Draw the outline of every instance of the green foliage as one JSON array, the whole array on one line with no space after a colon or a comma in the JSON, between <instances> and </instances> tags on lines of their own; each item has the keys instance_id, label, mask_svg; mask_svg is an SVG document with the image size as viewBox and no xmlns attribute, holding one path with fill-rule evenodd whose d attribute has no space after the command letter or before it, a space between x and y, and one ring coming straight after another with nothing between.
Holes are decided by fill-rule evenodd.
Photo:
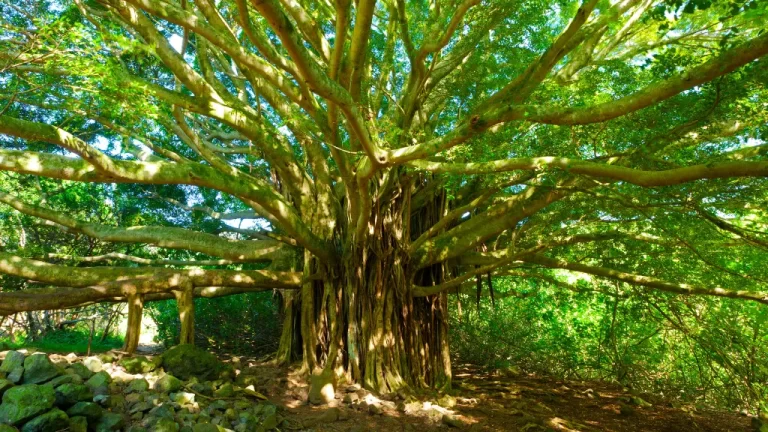
<instances>
[{"instance_id":1,"label":"green foliage","mask_svg":"<svg viewBox=\"0 0 768 432\"><path fill-rule=\"evenodd\" d=\"M35 340L32 340L25 337L18 337L12 341L9 337L0 338L0 345L4 345L11 349L16 349L30 347L49 353L58 353L65 354L73 352L77 354L84 354L87 352L90 330L88 326L84 324L69 329L65 329L47 332L41 337ZM120 348L124 343L122 335L110 334L101 342L102 332L95 332L91 344L91 352L95 353L107 351Z\"/></svg>"},{"instance_id":2,"label":"green foliage","mask_svg":"<svg viewBox=\"0 0 768 432\"><path fill-rule=\"evenodd\" d=\"M458 360L483 365L489 369L502 369L515 365L526 372L575 380L603 380L617 383L641 391L653 392L668 398L723 408L755 408L768 394L768 355L763 348L768 340L765 325L768 315L762 306L739 303L723 303L699 298L677 303L673 297L653 295L619 285L608 285L582 280L577 285L597 292L569 292L545 282L525 282L509 278L494 278L498 296L512 291L521 296L501 299L494 309L487 297L482 300L478 311L473 296L461 295L462 315L458 314L458 301L451 301L451 339L453 354Z\"/></svg>"},{"instance_id":3,"label":"green foliage","mask_svg":"<svg viewBox=\"0 0 768 432\"><path fill-rule=\"evenodd\" d=\"M279 303L271 292L257 292L211 299L201 298L195 299L195 325L196 343L215 349L231 352L255 354L271 352L276 350L280 335ZM175 300L149 303L146 309L157 325L157 340L168 346L175 345L178 341L180 330L180 324Z\"/></svg>"}]
</instances>

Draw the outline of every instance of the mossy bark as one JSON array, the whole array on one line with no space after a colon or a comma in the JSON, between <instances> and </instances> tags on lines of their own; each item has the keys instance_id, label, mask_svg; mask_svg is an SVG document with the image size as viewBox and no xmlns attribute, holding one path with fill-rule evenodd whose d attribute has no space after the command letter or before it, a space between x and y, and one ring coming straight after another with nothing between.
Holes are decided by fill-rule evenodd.
<instances>
[{"instance_id":1,"label":"mossy bark","mask_svg":"<svg viewBox=\"0 0 768 432\"><path fill-rule=\"evenodd\" d=\"M192 287L178 291L174 291L174 295L176 299L181 326L179 344L194 344L194 299Z\"/></svg>"},{"instance_id":2,"label":"mossy bark","mask_svg":"<svg viewBox=\"0 0 768 432\"><path fill-rule=\"evenodd\" d=\"M141 325L144 303L144 296L140 294L133 294L128 296L128 321L123 350L129 353L134 353L138 347L141 331Z\"/></svg>"}]
</instances>

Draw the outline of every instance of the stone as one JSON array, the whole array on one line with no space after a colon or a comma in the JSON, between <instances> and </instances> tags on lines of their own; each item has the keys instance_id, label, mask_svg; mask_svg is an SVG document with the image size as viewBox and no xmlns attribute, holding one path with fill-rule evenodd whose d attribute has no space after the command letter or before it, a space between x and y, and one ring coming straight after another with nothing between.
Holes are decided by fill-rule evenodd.
<instances>
[{"instance_id":1,"label":"stone","mask_svg":"<svg viewBox=\"0 0 768 432\"><path fill-rule=\"evenodd\" d=\"M463 421L457 416L449 414L444 414L442 417L442 423L450 427L457 428L463 428L465 425Z\"/></svg>"},{"instance_id":2,"label":"stone","mask_svg":"<svg viewBox=\"0 0 768 432\"><path fill-rule=\"evenodd\" d=\"M125 424L125 420L122 415L114 413L104 413L95 423L93 429L96 432L103 432L118 431L122 429Z\"/></svg>"},{"instance_id":3,"label":"stone","mask_svg":"<svg viewBox=\"0 0 768 432\"><path fill-rule=\"evenodd\" d=\"M82 361L82 365L86 367L87 369L93 373L97 373L103 371L103 363L98 357L93 356L84 358Z\"/></svg>"},{"instance_id":4,"label":"stone","mask_svg":"<svg viewBox=\"0 0 768 432\"><path fill-rule=\"evenodd\" d=\"M270 430L275 429L278 425L278 420L276 412L268 415L263 419L262 426L265 430ZM335 418L334 420L331 421L335 421Z\"/></svg>"},{"instance_id":5,"label":"stone","mask_svg":"<svg viewBox=\"0 0 768 432\"><path fill-rule=\"evenodd\" d=\"M175 392L181 389L182 383L179 379L172 375L166 374L155 382L154 389L160 392L167 393L171 392Z\"/></svg>"},{"instance_id":6,"label":"stone","mask_svg":"<svg viewBox=\"0 0 768 432\"><path fill-rule=\"evenodd\" d=\"M349 393L344 396L343 402L346 404L353 404L359 401L359 397L357 394L353 393Z\"/></svg>"},{"instance_id":7,"label":"stone","mask_svg":"<svg viewBox=\"0 0 768 432\"><path fill-rule=\"evenodd\" d=\"M69 417L69 432L87 432L88 423L86 418L81 416Z\"/></svg>"},{"instance_id":8,"label":"stone","mask_svg":"<svg viewBox=\"0 0 768 432\"><path fill-rule=\"evenodd\" d=\"M80 377L76 375L72 375L66 374L57 377L48 382L48 384L55 388L63 384L70 384L74 382L76 378L74 377Z\"/></svg>"},{"instance_id":9,"label":"stone","mask_svg":"<svg viewBox=\"0 0 768 432\"><path fill-rule=\"evenodd\" d=\"M203 395L210 396L213 394L213 390L212 386L208 383L193 383L190 387L192 390Z\"/></svg>"},{"instance_id":10,"label":"stone","mask_svg":"<svg viewBox=\"0 0 768 432\"><path fill-rule=\"evenodd\" d=\"M224 429L212 424L208 423L199 423L193 426L193 432L217 432L224 431Z\"/></svg>"},{"instance_id":11,"label":"stone","mask_svg":"<svg viewBox=\"0 0 768 432\"><path fill-rule=\"evenodd\" d=\"M91 378L94 374L94 373L89 370L86 366L80 363L75 363L70 366L70 367L74 372L74 373L82 378L82 379L87 380Z\"/></svg>"},{"instance_id":12,"label":"stone","mask_svg":"<svg viewBox=\"0 0 768 432\"><path fill-rule=\"evenodd\" d=\"M339 416L339 412L338 408L329 408L319 415L308 419L306 419L302 422L304 428L311 428L318 425L323 424L335 422Z\"/></svg>"},{"instance_id":13,"label":"stone","mask_svg":"<svg viewBox=\"0 0 768 432\"><path fill-rule=\"evenodd\" d=\"M638 396L632 396L631 399L632 403L638 406L646 408L647 407L651 407L652 405Z\"/></svg>"},{"instance_id":14,"label":"stone","mask_svg":"<svg viewBox=\"0 0 768 432\"><path fill-rule=\"evenodd\" d=\"M141 393L145 392L149 390L149 384L146 379L137 379L130 382L126 389L126 393Z\"/></svg>"},{"instance_id":15,"label":"stone","mask_svg":"<svg viewBox=\"0 0 768 432\"><path fill-rule=\"evenodd\" d=\"M94 421L99 419L104 414L104 410L98 404L91 402L79 402L74 405L68 409L66 413L71 417L77 416L81 416L86 417L90 421Z\"/></svg>"},{"instance_id":16,"label":"stone","mask_svg":"<svg viewBox=\"0 0 768 432\"><path fill-rule=\"evenodd\" d=\"M14 386L14 385L10 380L4 379L0 379L0 398L2 398L3 394L8 390Z\"/></svg>"},{"instance_id":17,"label":"stone","mask_svg":"<svg viewBox=\"0 0 768 432\"><path fill-rule=\"evenodd\" d=\"M33 384L28 384L14 387L6 391L2 399L2 403L0 406L0 423L4 423L14 425L19 425L51 409L55 400L55 394L53 388L49 386L41 386Z\"/></svg>"},{"instance_id":18,"label":"stone","mask_svg":"<svg viewBox=\"0 0 768 432\"><path fill-rule=\"evenodd\" d=\"M174 420L166 418L160 418L155 424L152 430L155 432L178 432L180 427Z\"/></svg>"},{"instance_id":19,"label":"stone","mask_svg":"<svg viewBox=\"0 0 768 432\"><path fill-rule=\"evenodd\" d=\"M89 378L85 383L94 393L97 393L96 389L100 387L108 387L111 382L111 378L109 374L104 371L100 371Z\"/></svg>"},{"instance_id":20,"label":"stone","mask_svg":"<svg viewBox=\"0 0 768 432\"><path fill-rule=\"evenodd\" d=\"M19 384L21 382L23 374L24 374L24 367L22 366L17 366L7 375L7 379L15 384Z\"/></svg>"},{"instance_id":21,"label":"stone","mask_svg":"<svg viewBox=\"0 0 768 432\"><path fill-rule=\"evenodd\" d=\"M218 378L223 373L225 373L232 368L224 364L214 355L198 347L188 344L183 344L172 347L162 354L160 362L165 371L183 380L187 380L192 377L196 377L202 380L209 380Z\"/></svg>"},{"instance_id":22,"label":"stone","mask_svg":"<svg viewBox=\"0 0 768 432\"><path fill-rule=\"evenodd\" d=\"M234 388L232 384L230 383L226 383L214 392L214 396L216 397L223 398L229 398L234 396Z\"/></svg>"},{"instance_id":23,"label":"stone","mask_svg":"<svg viewBox=\"0 0 768 432\"><path fill-rule=\"evenodd\" d=\"M116 360L116 356L113 354L108 352L106 353L102 353L97 356L102 362L103 364L112 363Z\"/></svg>"},{"instance_id":24,"label":"stone","mask_svg":"<svg viewBox=\"0 0 768 432\"><path fill-rule=\"evenodd\" d=\"M24 384L40 384L48 381L59 375L59 370L49 359L45 354L36 354L27 357L24 362L24 369L23 380Z\"/></svg>"},{"instance_id":25,"label":"stone","mask_svg":"<svg viewBox=\"0 0 768 432\"><path fill-rule=\"evenodd\" d=\"M82 401L89 401L93 399L93 393L87 386L80 384L63 384L55 388L56 401L55 402L56 406L66 409Z\"/></svg>"},{"instance_id":26,"label":"stone","mask_svg":"<svg viewBox=\"0 0 768 432\"><path fill-rule=\"evenodd\" d=\"M134 414L140 412L145 412L150 411L153 407L154 406L149 403L144 401L145 402L139 402L135 404L130 408L129 413Z\"/></svg>"},{"instance_id":27,"label":"stone","mask_svg":"<svg viewBox=\"0 0 768 432\"><path fill-rule=\"evenodd\" d=\"M437 401L437 405L438 405L445 408L451 408L455 407L457 402L455 398L447 394L440 397Z\"/></svg>"},{"instance_id":28,"label":"stone","mask_svg":"<svg viewBox=\"0 0 768 432\"><path fill-rule=\"evenodd\" d=\"M64 412L57 408L54 409L33 419L25 424L21 430L21 432L54 432L69 428L69 418Z\"/></svg>"},{"instance_id":29,"label":"stone","mask_svg":"<svg viewBox=\"0 0 768 432\"><path fill-rule=\"evenodd\" d=\"M155 361L150 360L144 356L137 356L135 357L126 357L120 360L120 365L124 367L128 373L135 374L145 374L153 371L157 369L160 362L159 358Z\"/></svg>"},{"instance_id":30,"label":"stone","mask_svg":"<svg viewBox=\"0 0 768 432\"><path fill-rule=\"evenodd\" d=\"M316 370L310 378L310 386L308 399L311 404L318 405L322 405L327 404L334 400L335 396L335 375L333 371L329 370Z\"/></svg>"},{"instance_id":31,"label":"stone","mask_svg":"<svg viewBox=\"0 0 768 432\"><path fill-rule=\"evenodd\" d=\"M0 366L0 372L4 372L9 373L15 369L16 367L23 366L26 355L17 351L8 351L5 358Z\"/></svg>"},{"instance_id":32,"label":"stone","mask_svg":"<svg viewBox=\"0 0 768 432\"><path fill-rule=\"evenodd\" d=\"M108 406L110 402L111 397L107 394L98 394L93 397L93 402L98 404L102 406ZM98 390L102 388L97 389Z\"/></svg>"},{"instance_id":33,"label":"stone","mask_svg":"<svg viewBox=\"0 0 768 432\"><path fill-rule=\"evenodd\" d=\"M195 396L193 393L181 392L177 392L179 393L174 393L170 395L172 401L182 405L194 403L195 401Z\"/></svg>"}]
</instances>

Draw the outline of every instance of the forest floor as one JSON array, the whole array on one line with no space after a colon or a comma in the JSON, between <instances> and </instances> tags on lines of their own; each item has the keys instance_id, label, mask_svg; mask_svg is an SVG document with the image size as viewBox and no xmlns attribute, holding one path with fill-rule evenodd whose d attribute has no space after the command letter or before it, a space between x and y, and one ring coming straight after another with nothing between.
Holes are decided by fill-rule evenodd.
<instances>
[{"instance_id":1,"label":"forest floor","mask_svg":"<svg viewBox=\"0 0 768 432\"><path fill-rule=\"evenodd\" d=\"M734 412L697 410L692 407L674 407L660 398L645 394L639 399L615 385L591 382L577 383L524 375L508 376L487 373L468 365L461 365L454 372L455 406L444 408L438 405L434 394L415 395L418 402L409 403L381 400L369 394L354 403L343 402L351 390L339 385L334 406L344 413L337 422L316 425L311 429L318 432L399 431L445 431L454 428L447 425L444 416L458 421L456 430L483 431L549 431L672 432L687 431L720 432L751 431L751 418ZM267 363L257 363L253 367L263 379L261 388L273 401L286 407L290 418L303 421L321 416L322 412L333 408L307 405L307 385L293 369L277 368ZM442 405L452 405L441 400Z\"/></svg>"}]
</instances>

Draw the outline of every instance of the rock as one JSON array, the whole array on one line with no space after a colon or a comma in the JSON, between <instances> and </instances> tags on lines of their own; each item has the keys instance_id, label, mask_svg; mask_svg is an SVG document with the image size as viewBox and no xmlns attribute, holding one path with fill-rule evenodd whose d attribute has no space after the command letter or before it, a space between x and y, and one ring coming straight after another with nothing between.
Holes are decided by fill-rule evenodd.
<instances>
[{"instance_id":1,"label":"rock","mask_svg":"<svg viewBox=\"0 0 768 432\"><path fill-rule=\"evenodd\" d=\"M159 357L157 361L152 361L148 359L144 356L137 356L135 357L128 357L124 358L120 361L120 365L124 367L128 373L135 374L145 374L154 371L158 366L160 362Z\"/></svg>"},{"instance_id":2,"label":"rock","mask_svg":"<svg viewBox=\"0 0 768 432\"><path fill-rule=\"evenodd\" d=\"M320 405L327 404L334 400L335 396L335 375L333 371L329 370L316 370L310 378L310 386L308 398L310 403L316 405Z\"/></svg>"},{"instance_id":3,"label":"rock","mask_svg":"<svg viewBox=\"0 0 768 432\"><path fill-rule=\"evenodd\" d=\"M455 398L451 396L446 394L438 399L437 402L438 405L445 408L453 408L456 404L456 400Z\"/></svg>"},{"instance_id":4,"label":"rock","mask_svg":"<svg viewBox=\"0 0 768 432\"><path fill-rule=\"evenodd\" d=\"M127 393L141 393L145 392L149 390L149 384L146 379L137 379L130 382L125 391Z\"/></svg>"},{"instance_id":5,"label":"rock","mask_svg":"<svg viewBox=\"0 0 768 432\"><path fill-rule=\"evenodd\" d=\"M454 415L446 414L445 413L442 417L442 423L450 427L457 428L463 428L465 425L463 421L458 417Z\"/></svg>"},{"instance_id":6,"label":"rock","mask_svg":"<svg viewBox=\"0 0 768 432\"><path fill-rule=\"evenodd\" d=\"M264 419L261 426L262 426L264 430L270 430L275 429L278 425L278 420L276 412L271 414L267 415ZM334 420L336 419L332 420L330 421L336 421ZM338 414L337 417L338 419Z\"/></svg>"},{"instance_id":7,"label":"rock","mask_svg":"<svg viewBox=\"0 0 768 432\"><path fill-rule=\"evenodd\" d=\"M343 402L346 404L353 404L358 402L359 401L359 397L357 394L353 393L349 393L344 396Z\"/></svg>"},{"instance_id":8,"label":"rock","mask_svg":"<svg viewBox=\"0 0 768 432\"><path fill-rule=\"evenodd\" d=\"M226 383L214 392L214 396L216 397L223 398L229 398L234 396L234 388L232 384L230 383Z\"/></svg>"},{"instance_id":9,"label":"rock","mask_svg":"<svg viewBox=\"0 0 768 432\"><path fill-rule=\"evenodd\" d=\"M55 388L63 384L69 384L74 382L79 376L75 375L70 375L66 374L57 377L48 382L48 384ZM76 384L81 384L81 382Z\"/></svg>"},{"instance_id":10,"label":"rock","mask_svg":"<svg viewBox=\"0 0 768 432\"><path fill-rule=\"evenodd\" d=\"M4 379L0 379L0 398L2 398L3 394L9 389L13 387L14 385L10 380Z\"/></svg>"},{"instance_id":11,"label":"rock","mask_svg":"<svg viewBox=\"0 0 768 432\"><path fill-rule=\"evenodd\" d=\"M190 404L195 402L195 396L193 393L181 392L177 392L179 393L174 393L170 395L171 400L181 405Z\"/></svg>"},{"instance_id":12,"label":"rock","mask_svg":"<svg viewBox=\"0 0 768 432\"><path fill-rule=\"evenodd\" d=\"M134 414L140 412L145 412L150 411L153 407L154 406L145 401L143 401L135 404L130 408L129 413Z\"/></svg>"},{"instance_id":13,"label":"rock","mask_svg":"<svg viewBox=\"0 0 768 432\"><path fill-rule=\"evenodd\" d=\"M155 382L154 389L160 392L167 393L171 392L175 392L181 389L182 385L181 381L173 375L166 374Z\"/></svg>"},{"instance_id":14,"label":"rock","mask_svg":"<svg viewBox=\"0 0 768 432\"><path fill-rule=\"evenodd\" d=\"M69 418L64 412L57 408L54 409L33 419L25 424L21 431L22 432L54 432L69 428Z\"/></svg>"},{"instance_id":15,"label":"rock","mask_svg":"<svg viewBox=\"0 0 768 432\"><path fill-rule=\"evenodd\" d=\"M52 408L55 400L55 394L53 388L49 386L41 386L33 384L28 384L14 387L6 391L2 399L2 403L0 406L0 423L4 423L14 425L19 425L47 411Z\"/></svg>"},{"instance_id":16,"label":"rock","mask_svg":"<svg viewBox=\"0 0 768 432\"><path fill-rule=\"evenodd\" d=\"M21 383L21 380L24 373L24 367L22 366L16 366L9 374L8 372L7 379L9 380L15 384L17 384Z\"/></svg>"},{"instance_id":17,"label":"rock","mask_svg":"<svg viewBox=\"0 0 768 432\"><path fill-rule=\"evenodd\" d=\"M76 375L80 376L83 380L87 380L91 378L94 374L94 373L89 370L86 366L80 363L75 363L70 366L70 367L75 373Z\"/></svg>"},{"instance_id":18,"label":"rock","mask_svg":"<svg viewBox=\"0 0 768 432\"><path fill-rule=\"evenodd\" d=\"M210 396L213 394L213 390L212 386L208 383L194 383L190 386L191 390L192 390L203 395Z\"/></svg>"},{"instance_id":19,"label":"rock","mask_svg":"<svg viewBox=\"0 0 768 432\"><path fill-rule=\"evenodd\" d=\"M55 388L55 394L56 398L55 405L65 409L70 407L81 401L89 401L93 399L93 393L87 386L75 384L63 384Z\"/></svg>"},{"instance_id":20,"label":"rock","mask_svg":"<svg viewBox=\"0 0 768 432\"><path fill-rule=\"evenodd\" d=\"M212 424L208 423L200 423L193 426L193 432L217 432L224 431L224 429Z\"/></svg>"},{"instance_id":21,"label":"rock","mask_svg":"<svg viewBox=\"0 0 768 432\"><path fill-rule=\"evenodd\" d=\"M103 362L99 358L92 356L93 357L88 357L82 360L82 365L87 368L90 372L95 373L101 372L103 369Z\"/></svg>"},{"instance_id":22,"label":"rock","mask_svg":"<svg viewBox=\"0 0 768 432\"><path fill-rule=\"evenodd\" d=\"M95 421L99 419L104 414L104 410L97 404L92 402L78 402L70 408L66 412L70 417L81 416L86 417L90 422Z\"/></svg>"},{"instance_id":23,"label":"rock","mask_svg":"<svg viewBox=\"0 0 768 432\"><path fill-rule=\"evenodd\" d=\"M651 407L652 405L638 396L632 396L631 398L631 402L636 405L642 407L646 408L647 407Z\"/></svg>"},{"instance_id":24,"label":"rock","mask_svg":"<svg viewBox=\"0 0 768 432\"><path fill-rule=\"evenodd\" d=\"M209 380L218 378L224 372L231 368L220 362L216 356L198 347L188 344L182 344L171 348L161 356L161 364L165 371L183 380L186 380L192 377L196 377L202 380Z\"/></svg>"},{"instance_id":25,"label":"rock","mask_svg":"<svg viewBox=\"0 0 768 432\"><path fill-rule=\"evenodd\" d=\"M152 430L155 432L179 432L179 426L174 420L166 418L160 418L155 424Z\"/></svg>"},{"instance_id":26,"label":"rock","mask_svg":"<svg viewBox=\"0 0 768 432\"><path fill-rule=\"evenodd\" d=\"M104 364L110 363L114 363L114 362L116 358L114 354L110 353L102 353L97 356L100 361Z\"/></svg>"},{"instance_id":27,"label":"rock","mask_svg":"<svg viewBox=\"0 0 768 432\"><path fill-rule=\"evenodd\" d=\"M93 430L96 432L102 432L119 431L125 424L125 420L122 415L114 413L104 413L98 420L94 425Z\"/></svg>"},{"instance_id":28,"label":"rock","mask_svg":"<svg viewBox=\"0 0 768 432\"><path fill-rule=\"evenodd\" d=\"M318 416L303 420L303 428L310 428L322 424L335 422L339 416L339 412L338 408L331 408L326 410Z\"/></svg>"},{"instance_id":29,"label":"rock","mask_svg":"<svg viewBox=\"0 0 768 432\"><path fill-rule=\"evenodd\" d=\"M59 370L53 364L45 354L35 354L26 358L24 362L24 371L23 378L24 384L40 384L46 382L59 375Z\"/></svg>"},{"instance_id":30,"label":"rock","mask_svg":"<svg viewBox=\"0 0 768 432\"><path fill-rule=\"evenodd\" d=\"M109 374L104 371L96 373L84 383L95 393L97 393L96 389L100 387L108 387L111 382L111 378Z\"/></svg>"},{"instance_id":31,"label":"rock","mask_svg":"<svg viewBox=\"0 0 768 432\"><path fill-rule=\"evenodd\" d=\"M111 397L107 394L98 394L93 397L93 402L98 404L102 406L108 406L110 402ZM98 390L102 388L100 388L95 389Z\"/></svg>"},{"instance_id":32,"label":"rock","mask_svg":"<svg viewBox=\"0 0 768 432\"><path fill-rule=\"evenodd\" d=\"M81 416L69 417L69 432L87 432L88 423L86 418Z\"/></svg>"},{"instance_id":33,"label":"rock","mask_svg":"<svg viewBox=\"0 0 768 432\"><path fill-rule=\"evenodd\" d=\"M381 407L377 404L371 404L369 405L368 406L368 412L373 415L379 415L383 414L383 411Z\"/></svg>"},{"instance_id":34,"label":"rock","mask_svg":"<svg viewBox=\"0 0 768 432\"><path fill-rule=\"evenodd\" d=\"M9 373L19 366L23 366L26 355L17 351L9 351L6 355L4 360L0 366L0 372L4 372Z\"/></svg>"}]
</instances>

